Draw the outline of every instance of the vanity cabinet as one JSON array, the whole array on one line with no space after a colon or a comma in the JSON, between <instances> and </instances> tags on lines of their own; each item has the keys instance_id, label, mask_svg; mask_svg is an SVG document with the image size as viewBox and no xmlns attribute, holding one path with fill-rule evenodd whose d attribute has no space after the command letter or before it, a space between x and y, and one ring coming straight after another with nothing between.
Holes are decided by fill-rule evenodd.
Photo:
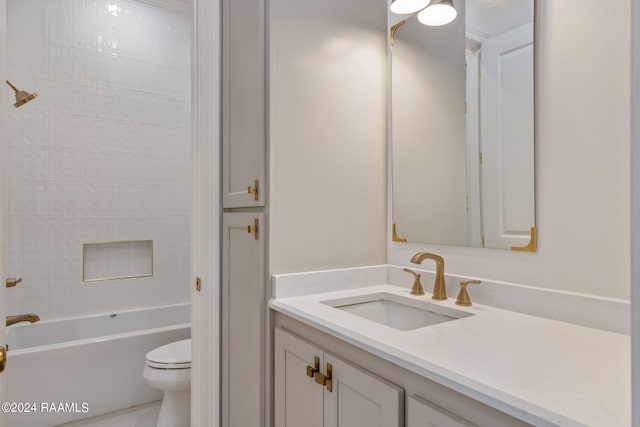
<instances>
[{"instance_id":1,"label":"vanity cabinet","mask_svg":"<svg viewBox=\"0 0 640 427\"><path fill-rule=\"evenodd\" d=\"M346 342L328 332L323 332L290 317L276 312L274 316L275 332L274 360L275 370L274 406L275 410L275 427L369 427L373 426L432 427L531 427L531 425L382 358L368 351ZM317 384L315 380L307 376L307 367L314 370L316 356L319 360L320 374L327 374L327 363L332 365L332 392Z\"/></svg>"},{"instance_id":2,"label":"vanity cabinet","mask_svg":"<svg viewBox=\"0 0 640 427\"><path fill-rule=\"evenodd\" d=\"M433 404L418 396L414 395L407 398L407 422L406 427L476 427L476 425L469 422Z\"/></svg>"},{"instance_id":3,"label":"vanity cabinet","mask_svg":"<svg viewBox=\"0 0 640 427\"><path fill-rule=\"evenodd\" d=\"M403 389L320 348L282 329L276 328L275 333L275 426L280 427L370 427L374 426L387 427L404 427L404 393Z\"/></svg>"},{"instance_id":4,"label":"vanity cabinet","mask_svg":"<svg viewBox=\"0 0 640 427\"><path fill-rule=\"evenodd\" d=\"M222 101L223 177L223 208L229 208L265 206L265 145L266 141L265 108L265 0L222 0L222 41Z\"/></svg>"},{"instance_id":5,"label":"vanity cabinet","mask_svg":"<svg viewBox=\"0 0 640 427\"><path fill-rule=\"evenodd\" d=\"M232 427L262 427L264 418L263 407L264 396L263 391L264 378L263 359L263 337L265 310L265 288L264 284L265 264L265 240L262 228L264 221L264 214L251 212L223 213L222 290L222 425Z\"/></svg>"}]
</instances>

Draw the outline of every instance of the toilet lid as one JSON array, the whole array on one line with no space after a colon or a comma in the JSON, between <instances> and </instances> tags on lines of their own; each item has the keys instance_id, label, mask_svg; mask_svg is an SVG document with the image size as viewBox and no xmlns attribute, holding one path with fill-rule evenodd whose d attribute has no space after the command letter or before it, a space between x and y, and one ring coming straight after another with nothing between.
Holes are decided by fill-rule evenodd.
<instances>
[{"instance_id":1,"label":"toilet lid","mask_svg":"<svg viewBox=\"0 0 640 427\"><path fill-rule=\"evenodd\" d=\"M164 369L179 369L190 368L191 356L191 339L188 339L180 341L174 342L157 348L146 354L147 365L157 368Z\"/></svg>"}]
</instances>

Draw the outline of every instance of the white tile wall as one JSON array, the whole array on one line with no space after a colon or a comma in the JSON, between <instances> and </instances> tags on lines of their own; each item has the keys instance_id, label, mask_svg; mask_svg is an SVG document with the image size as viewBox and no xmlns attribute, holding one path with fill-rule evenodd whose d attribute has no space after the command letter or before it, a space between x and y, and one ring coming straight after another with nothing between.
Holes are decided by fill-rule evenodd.
<instances>
[{"instance_id":1,"label":"white tile wall","mask_svg":"<svg viewBox=\"0 0 640 427\"><path fill-rule=\"evenodd\" d=\"M108 0L8 0L8 78L20 89L38 92L38 98L17 110L11 104L3 108L9 122L9 238L8 277L23 277L24 283L7 291L9 314L36 312L43 320L188 301L189 255L190 171L190 21L188 17L132 1ZM154 240L154 277L91 283L82 283L82 243L117 240Z\"/></svg>"}]
</instances>

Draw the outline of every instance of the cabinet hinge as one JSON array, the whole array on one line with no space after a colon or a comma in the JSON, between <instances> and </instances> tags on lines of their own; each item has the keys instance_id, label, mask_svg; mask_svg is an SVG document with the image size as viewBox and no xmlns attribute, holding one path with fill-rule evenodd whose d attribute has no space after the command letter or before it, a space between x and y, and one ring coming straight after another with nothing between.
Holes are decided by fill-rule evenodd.
<instances>
[{"instance_id":1,"label":"cabinet hinge","mask_svg":"<svg viewBox=\"0 0 640 427\"><path fill-rule=\"evenodd\" d=\"M201 279L200 277L196 277L196 291L200 292L201 290Z\"/></svg>"}]
</instances>

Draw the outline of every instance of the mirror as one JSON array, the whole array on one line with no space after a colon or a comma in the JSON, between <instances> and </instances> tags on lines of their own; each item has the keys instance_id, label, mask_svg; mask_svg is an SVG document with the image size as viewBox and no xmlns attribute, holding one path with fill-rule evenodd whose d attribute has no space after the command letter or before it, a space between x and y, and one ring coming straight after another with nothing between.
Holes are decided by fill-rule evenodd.
<instances>
[{"instance_id":1,"label":"mirror","mask_svg":"<svg viewBox=\"0 0 640 427\"><path fill-rule=\"evenodd\" d=\"M391 126L393 197L393 220L396 235L408 241L448 245L511 249L525 246L534 241L526 250L535 250L534 127L534 0L453 0L458 15L452 22L441 26L425 26L414 16L408 17L393 31L391 53ZM392 26L403 19L391 13Z\"/></svg>"}]
</instances>

